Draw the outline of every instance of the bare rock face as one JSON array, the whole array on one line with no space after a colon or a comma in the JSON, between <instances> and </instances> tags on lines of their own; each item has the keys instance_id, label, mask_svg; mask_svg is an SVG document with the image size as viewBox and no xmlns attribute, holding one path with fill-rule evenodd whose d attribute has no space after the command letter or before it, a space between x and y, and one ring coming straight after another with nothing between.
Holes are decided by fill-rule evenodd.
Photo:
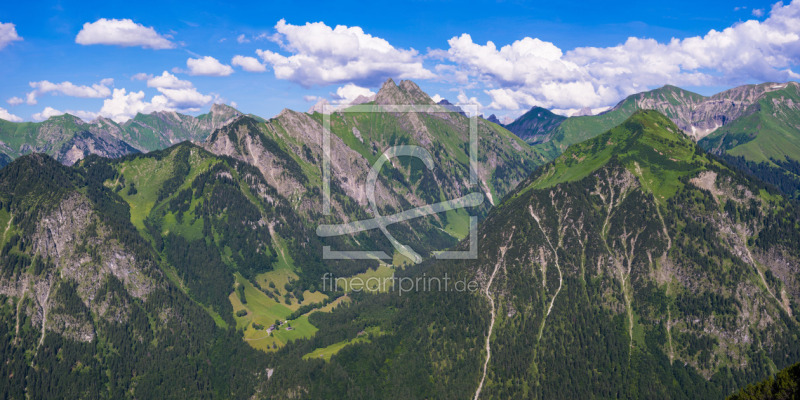
<instances>
[{"instance_id":1,"label":"bare rock face","mask_svg":"<svg viewBox=\"0 0 800 400\"><path fill-rule=\"evenodd\" d=\"M66 165L71 165L90 154L95 154L105 157L118 157L139 151L123 140L119 126L112 121L101 118L91 123L84 122L80 118L67 114L52 117L44 122L32 124L28 123L24 125L11 124L7 127L0 128L0 139L6 135L17 136L21 134L25 135L26 140L15 149L5 144L0 145L0 150L7 154L10 158L15 158L28 153L46 153Z\"/></svg>"},{"instance_id":2,"label":"bare rock face","mask_svg":"<svg viewBox=\"0 0 800 400\"><path fill-rule=\"evenodd\" d=\"M276 188L282 195L288 198L295 196L303 190L303 186L295 175L286 174L282 159L274 154L275 148L270 148L267 143L262 140L263 133L256 122L248 118L230 125L215 133L204 145L206 149L215 154L230 156L255 166L259 169L269 184Z\"/></svg>"},{"instance_id":3,"label":"bare rock face","mask_svg":"<svg viewBox=\"0 0 800 400\"><path fill-rule=\"evenodd\" d=\"M771 93L778 91L787 91L787 96L773 96L772 102L776 110L795 110L800 109L791 97L796 98L797 91L800 87L795 81L786 83L767 83L755 85L745 85L721 92L711 96L704 96L669 85L653 90L630 95L609 110L593 116L591 110L583 109L569 118L568 123L564 123L565 117L556 116L547 110L536 107L505 126L510 130L533 145L549 142L558 137L559 133L582 140L603 132L626 118L637 110L655 110L665 115L695 141L699 141L722 127L760 110L760 102ZM592 123L580 125L577 121L582 118L590 118ZM566 140L567 144L576 143L571 140ZM610 125L610 121L618 121Z\"/></svg>"},{"instance_id":4,"label":"bare rock face","mask_svg":"<svg viewBox=\"0 0 800 400\"><path fill-rule=\"evenodd\" d=\"M376 96L370 96L360 95L349 104L351 105L358 105L374 101L375 97Z\"/></svg>"},{"instance_id":5,"label":"bare rock face","mask_svg":"<svg viewBox=\"0 0 800 400\"><path fill-rule=\"evenodd\" d=\"M51 213L43 218L38 226L32 242L33 252L56 259L69 258L74 245L85 230L91 221L91 204L83 197L75 193L65 200Z\"/></svg>"},{"instance_id":6,"label":"bare rock face","mask_svg":"<svg viewBox=\"0 0 800 400\"><path fill-rule=\"evenodd\" d=\"M680 128L696 141L701 139L727 124L743 116L756 111L755 105L768 93L793 87L797 88L798 84L793 82L779 84L773 83L740 86L708 97L701 96L668 86L657 91L634 95L637 109L654 109L668 116ZM795 105L786 103L790 108Z\"/></svg>"},{"instance_id":7,"label":"bare rock face","mask_svg":"<svg viewBox=\"0 0 800 400\"><path fill-rule=\"evenodd\" d=\"M61 277L78 282L78 293L86 302L93 302L98 291L108 275L112 275L122 283L133 298L145 299L157 283L148 275L153 266L142 260L138 260L119 243L112 235L109 228L105 227L92 210L89 201L81 195L76 193L67 198L52 212L41 219L33 236L32 245L35 252L54 261L59 268ZM91 249L97 255L93 257L88 254Z\"/></svg>"},{"instance_id":8,"label":"bare rock face","mask_svg":"<svg viewBox=\"0 0 800 400\"><path fill-rule=\"evenodd\" d=\"M307 112L309 114L319 113L322 114L326 112L326 106L329 105L329 101L325 99L321 99L315 103Z\"/></svg>"},{"instance_id":9,"label":"bare rock face","mask_svg":"<svg viewBox=\"0 0 800 400\"><path fill-rule=\"evenodd\" d=\"M18 298L31 300L26 307L34 325L42 328L42 341L48 330L73 340L88 342L95 339L94 323L89 311L109 321L120 323L127 321L129 311L126 301L110 301L108 293L98 297L101 288L111 279L119 280L131 297L143 300L158 286L157 279L153 274L160 274L151 261L139 260L113 237L111 230L102 223L89 200L78 192L73 192L48 213L37 220L35 230L30 237L30 252L47 265L42 272L21 272L19 276L0 279L0 293ZM81 312L69 307L65 308L61 291L73 293L85 307L85 311Z\"/></svg>"},{"instance_id":10,"label":"bare rock face","mask_svg":"<svg viewBox=\"0 0 800 400\"><path fill-rule=\"evenodd\" d=\"M329 134L331 149L330 153L331 159L331 170L332 178L336 179L347 195L355 200L362 206L367 204L366 194L362 182L366 181L366 176L371 166L363 157L344 143L341 138L333 134ZM284 128L287 136L282 138L288 143L301 143L311 150L312 159L306 160L319 166L321 172L323 126L315 120L306 115L286 109L275 118L274 123ZM302 154L302 145L289 145L296 154ZM386 192L379 189L377 194L386 194Z\"/></svg>"},{"instance_id":11,"label":"bare rock face","mask_svg":"<svg viewBox=\"0 0 800 400\"><path fill-rule=\"evenodd\" d=\"M67 165L72 165L91 154L95 154L107 158L117 158L122 156L140 152L125 142L114 138L104 133L94 135L88 132L81 132L73 137L65 143L55 157L61 163Z\"/></svg>"},{"instance_id":12,"label":"bare rock face","mask_svg":"<svg viewBox=\"0 0 800 400\"><path fill-rule=\"evenodd\" d=\"M225 104L216 103L211 107L207 120L207 129L212 131L228 124L243 114L234 108Z\"/></svg>"},{"instance_id":13,"label":"bare rock face","mask_svg":"<svg viewBox=\"0 0 800 400\"><path fill-rule=\"evenodd\" d=\"M48 315L47 329L57 333L71 340L83 342L91 342L96 336L92 322L88 317L72 315L65 313L58 313L56 310Z\"/></svg>"},{"instance_id":14,"label":"bare rock face","mask_svg":"<svg viewBox=\"0 0 800 400\"><path fill-rule=\"evenodd\" d=\"M421 90L417 84L412 81L408 80L404 80L400 82L399 88L405 92L406 96L411 102L411 104L422 105L431 105L435 103L425 92Z\"/></svg>"}]
</instances>

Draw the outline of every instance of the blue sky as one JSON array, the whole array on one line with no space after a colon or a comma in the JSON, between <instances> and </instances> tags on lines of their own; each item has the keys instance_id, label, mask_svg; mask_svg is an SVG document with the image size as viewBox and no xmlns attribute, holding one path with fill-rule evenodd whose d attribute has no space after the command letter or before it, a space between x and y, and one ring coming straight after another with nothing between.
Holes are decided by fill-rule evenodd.
<instances>
[{"instance_id":1,"label":"blue sky","mask_svg":"<svg viewBox=\"0 0 800 400\"><path fill-rule=\"evenodd\" d=\"M474 3L459 1L365 2L260 2L233 6L225 2L136 2L120 3L59 1L28 5L18 1L0 8L0 73L4 77L0 92L0 119L35 120L68 110L86 119L101 115L122 121L138 112L168 109L194 114L206 111L213 102L234 103L240 110L270 118L284 108L305 110L322 98L339 104L376 91L383 79L411 78L430 94L456 101L480 103L483 113L514 117L536 104L567 114L585 106L599 111L632 93L671 83L706 94L739 84L775 80L796 80L794 69L800 59L800 4L776 4L771 2L675 1L653 4L642 2L525 2L507 1Z\"/></svg>"}]
</instances>

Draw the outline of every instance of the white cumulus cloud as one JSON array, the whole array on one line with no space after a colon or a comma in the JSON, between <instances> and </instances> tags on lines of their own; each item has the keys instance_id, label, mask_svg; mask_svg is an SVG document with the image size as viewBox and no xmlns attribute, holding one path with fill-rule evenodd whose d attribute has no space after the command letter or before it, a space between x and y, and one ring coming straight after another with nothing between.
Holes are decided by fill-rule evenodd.
<instances>
[{"instance_id":1,"label":"white cumulus cloud","mask_svg":"<svg viewBox=\"0 0 800 400\"><path fill-rule=\"evenodd\" d=\"M145 80L145 81L153 77L153 75L144 73L138 73L131 76L131 80Z\"/></svg>"},{"instance_id":2,"label":"white cumulus cloud","mask_svg":"<svg viewBox=\"0 0 800 400\"><path fill-rule=\"evenodd\" d=\"M155 96L149 101L144 101L145 93L141 91L129 93L124 89L114 89L112 97L105 100L101 109L98 114L101 116L112 119L116 122L121 123L133 118L138 113L149 113L169 109L166 97L162 95Z\"/></svg>"},{"instance_id":3,"label":"white cumulus cloud","mask_svg":"<svg viewBox=\"0 0 800 400\"><path fill-rule=\"evenodd\" d=\"M17 41L21 41L22 39L18 34L16 30L15 24L11 23L0 23L0 50L4 48L12 42Z\"/></svg>"},{"instance_id":4,"label":"white cumulus cloud","mask_svg":"<svg viewBox=\"0 0 800 400\"><path fill-rule=\"evenodd\" d=\"M147 77L147 86L154 88L181 89L192 88L193 84L189 81L180 79L166 71L164 71L161 75L153 77Z\"/></svg>"},{"instance_id":5,"label":"white cumulus cloud","mask_svg":"<svg viewBox=\"0 0 800 400\"><path fill-rule=\"evenodd\" d=\"M475 97L469 97L464 91L460 91L457 97L458 104L462 106L462 109L470 115L473 110L480 112L484 107L479 100ZM475 107L469 107L473 105Z\"/></svg>"},{"instance_id":6,"label":"white cumulus cloud","mask_svg":"<svg viewBox=\"0 0 800 400\"><path fill-rule=\"evenodd\" d=\"M448 40L449 47L446 52L436 51L431 53L448 61L435 69L454 82L481 82L491 101L488 108L494 109L515 110L536 105L549 108L564 109L594 108L611 105L628 95L666 84L690 86L714 86L742 84L752 81L784 81L800 78L792 68L800 63L800 0L789 4L775 3L765 21L750 20L736 24L721 31L711 30L705 35L661 42L645 38L629 38L623 43L610 47L581 47L566 51L547 41L528 37L500 47L490 41L483 44L475 43L467 33Z\"/></svg>"},{"instance_id":7,"label":"white cumulus cloud","mask_svg":"<svg viewBox=\"0 0 800 400\"><path fill-rule=\"evenodd\" d=\"M163 88L158 88L158 90L167 100L168 109L173 109L183 111L198 111L202 107L212 102L214 98L210 95L206 95L199 92L194 88L181 88L177 89Z\"/></svg>"},{"instance_id":8,"label":"white cumulus cloud","mask_svg":"<svg viewBox=\"0 0 800 400\"><path fill-rule=\"evenodd\" d=\"M293 81L306 87L350 82L365 86L375 86L388 77L403 79L425 79L434 78L434 74L423 66L422 59L415 49L398 49L385 40L366 33L359 26L349 27L341 25L332 28L321 22L292 25L281 19L275 26L276 34L269 38L280 44L283 49L291 54L287 56L268 50L257 50L257 54L267 63L271 65L277 78Z\"/></svg>"},{"instance_id":9,"label":"white cumulus cloud","mask_svg":"<svg viewBox=\"0 0 800 400\"><path fill-rule=\"evenodd\" d=\"M98 113L87 111L77 110L73 110L61 111L57 109L47 106L42 112L32 114L32 118L36 121L43 121L55 116L66 114L73 115L85 121L90 121L98 117Z\"/></svg>"},{"instance_id":10,"label":"white cumulus cloud","mask_svg":"<svg viewBox=\"0 0 800 400\"><path fill-rule=\"evenodd\" d=\"M350 83L347 84L347 85L337 88L336 92L331 94L333 99L333 104L345 105L349 105L360 98L371 98L376 95L376 93L367 88Z\"/></svg>"},{"instance_id":11,"label":"white cumulus cloud","mask_svg":"<svg viewBox=\"0 0 800 400\"><path fill-rule=\"evenodd\" d=\"M9 111L4 108L0 107L0 119L1 119L13 122L22 122L22 118L10 113Z\"/></svg>"},{"instance_id":12,"label":"white cumulus cloud","mask_svg":"<svg viewBox=\"0 0 800 400\"><path fill-rule=\"evenodd\" d=\"M262 72L266 71L266 66L260 62L256 58L245 56L237 55L233 57L231 63L232 65L241 67L244 70L250 72Z\"/></svg>"},{"instance_id":13,"label":"white cumulus cloud","mask_svg":"<svg viewBox=\"0 0 800 400\"><path fill-rule=\"evenodd\" d=\"M214 76L227 76L235 72L231 66L220 63L216 58L210 56L206 56L201 58L189 58L186 63L188 68L188 73L191 75Z\"/></svg>"},{"instance_id":14,"label":"white cumulus cloud","mask_svg":"<svg viewBox=\"0 0 800 400\"><path fill-rule=\"evenodd\" d=\"M32 118L37 121L42 121L54 116L62 115L65 113L63 112L48 106L43 111L36 113L32 114Z\"/></svg>"},{"instance_id":15,"label":"white cumulus cloud","mask_svg":"<svg viewBox=\"0 0 800 400\"><path fill-rule=\"evenodd\" d=\"M106 99L98 115L112 119L120 124L140 113L146 114L157 111L170 111L195 112L214 101L214 96L201 93L193 86L192 82L180 79L165 70L161 75L153 76L145 74L137 74L139 80L147 80L147 86L155 89L160 93L147 100L144 91L133 91L129 92L125 89L114 89L111 98Z\"/></svg>"},{"instance_id":16,"label":"white cumulus cloud","mask_svg":"<svg viewBox=\"0 0 800 400\"><path fill-rule=\"evenodd\" d=\"M104 98L111 95L111 89L108 87L113 84L113 79L107 78L90 86L82 85L76 85L71 82L67 81L59 83L54 83L46 80L28 83L34 89L26 95L26 103L30 105L34 105L38 103L37 98L43 94L50 93L61 94L67 96L85 98ZM21 99L14 97L8 101L11 104L15 103L20 104Z\"/></svg>"},{"instance_id":17,"label":"white cumulus cloud","mask_svg":"<svg viewBox=\"0 0 800 400\"><path fill-rule=\"evenodd\" d=\"M94 22L84 24L82 29L75 38L75 42L82 45L116 45L126 47L140 47L152 49L171 49L177 46L166 37L156 32L154 28L135 23L130 19L110 19L102 18Z\"/></svg>"}]
</instances>

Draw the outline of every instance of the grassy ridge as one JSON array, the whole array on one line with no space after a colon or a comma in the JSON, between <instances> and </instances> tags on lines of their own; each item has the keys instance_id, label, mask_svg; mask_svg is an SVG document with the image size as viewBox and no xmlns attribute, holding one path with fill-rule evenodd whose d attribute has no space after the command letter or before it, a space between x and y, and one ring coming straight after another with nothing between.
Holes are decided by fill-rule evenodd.
<instances>
[{"instance_id":1,"label":"grassy ridge","mask_svg":"<svg viewBox=\"0 0 800 400\"><path fill-rule=\"evenodd\" d=\"M675 194L682 184L680 178L697 172L710 162L708 158L698 153L695 144L679 130L675 124L656 111L638 111L624 123L592 139L571 146L553 162L535 174L535 178L521 190L520 195L531 189L541 189L551 187L561 183L578 181L606 164L614 157L619 160L662 202Z\"/></svg>"}]
</instances>

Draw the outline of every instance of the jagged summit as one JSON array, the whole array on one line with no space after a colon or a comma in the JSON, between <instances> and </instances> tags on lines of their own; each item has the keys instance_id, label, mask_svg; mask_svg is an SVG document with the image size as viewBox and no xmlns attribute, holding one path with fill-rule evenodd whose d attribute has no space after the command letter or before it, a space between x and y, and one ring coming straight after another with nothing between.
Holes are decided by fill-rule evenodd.
<instances>
[{"instance_id":1,"label":"jagged summit","mask_svg":"<svg viewBox=\"0 0 800 400\"><path fill-rule=\"evenodd\" d=\"M235 108L229 105L222 103L214 103L210 109L210 113L215 114L232 113L236 113L241 114L241 112Z\"/></svg>"},{"instance_id":2,"label":"jagged summit","mask_svg":"<svg viewBox=\"0 0 800 400\"><path fill-rule=\"evenodd\" d=\"M382 85L375 98L375 103L379 105L432 105L437 104L413 82L409 80L400 81L400 85L396 85L390 77Z\"/></svg>"},{"instance_id":3,"label":"jagged summit","mask_svg":"<svg viewBox=\"0 0 800 400\"><path fill-rule=\"evenodd\" d=\"M357 105L366 103L370 102L374 100L374 95L372 96L359 95L349 104L352 105Z\"/></svg>"},{"instance_id":4,"label":"jagged summit","mask_svg":"<svg viewBox=\"0 0 800 400\"><path fill-rule=\"evenodd\" d=\"M330 104L328 100L323 98L324 99L319 99L314 105L310 107L306 113L310 114L319 113L321 114L326 112L326 107Z\"/></svg>"}]
</instances>

